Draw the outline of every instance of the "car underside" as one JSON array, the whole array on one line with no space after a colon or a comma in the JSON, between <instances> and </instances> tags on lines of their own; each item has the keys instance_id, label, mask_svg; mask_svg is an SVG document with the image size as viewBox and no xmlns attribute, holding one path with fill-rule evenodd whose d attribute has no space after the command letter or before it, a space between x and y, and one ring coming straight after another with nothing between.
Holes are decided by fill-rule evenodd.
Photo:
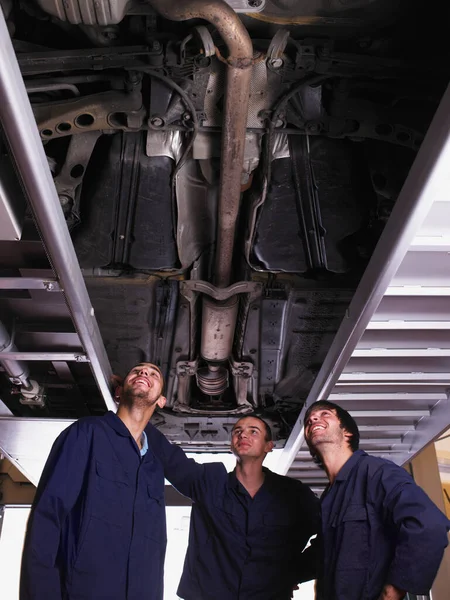
<instances>
[{"instance_id":1,"label":"car underside","mask_svg":"<svg viewBox=\"0 0 450 600\"><path fill-rule=\"evenodd\" d=\"M147 0L0 0L59 200L114 374L122 376L135 364L147 360L159 366L164 374L167 406L155 415L155 424L173 441L199 449L225 449L236 416L255 413L269 420L282 447L303 405L392 210L448 81L444 23L439 20L440 7L399 0L211 0ZM37 394L21 394L21 382L3 362L0 397L14 415L69 418L101 413L106 409L87 362L41 359L27 363L28 375L39 386ZM0 344L29 353L40 349L81 354L80 341L62 294L46 289L0 289ZM6 138L1 138L2 188L16 199L22 223L19 237L0 237L0 275L11 278L53 275L43 232L38 229L19 182Z\"/></svg>"}]
</instances>

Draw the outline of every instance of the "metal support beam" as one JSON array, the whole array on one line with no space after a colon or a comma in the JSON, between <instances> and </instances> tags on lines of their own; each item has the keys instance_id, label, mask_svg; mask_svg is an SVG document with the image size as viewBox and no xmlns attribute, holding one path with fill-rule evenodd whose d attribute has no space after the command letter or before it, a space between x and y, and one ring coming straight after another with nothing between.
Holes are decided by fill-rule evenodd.
<instances>
[{"instance_id":1,"label":"metal support beam","mask_svg":"<svg viewBox=\"0 0 450 600\"><path fill-rule=\"evenodd\" d=\"M438 393L398 393L394 392L380 393L359 393L356 391L353 393L333 393L329 395L329 400L337 403L345 401L407 401L416 400L424 402L422 403L436 402L447 397L444 392Z\"/></svg>"},{"instance_id":2,"label":"metal support beam","mask_svg":"<svg viewBox=\"0 0 450 600\"><path fill-rule=\"evenodd\" d=\"M402 438L366 438L368 439L360 438L360 447L363 447L373 445L382 447L387 446L394 446L402 443Z\"/></svg>"},{"instance_id":3,"label":"metal support beam","mask_svg":"<svg viewBox=\"0 0 450 600\"><path fill-rule=\"evenodd\" d=\"M60 292L62 291L58 282L55 278L47 278L47 279L28 277L0 277L0 289L13 290L17 290L21 289L28 290L45 290L51 292Z\"/></svg>"},{"instance_id":4,"label":"metal support beam","mask_svg":"<svg viewBox=\"0 0 450 600\"><path fill-rule=\"evenodd\" d=\"M318 374L277 465L277 471L283 474L287 472L304 440L303 419L307 408L317 400L326 399L337 381L379 304L394 278L409 248L433 204L448 192L448 167L450 159L450 86L443 97L396 203L342 323Z\"/></svg>"},{"instance_id":5,"label":"metal support beam","mask_svg":"<svg viewBox=\"0 0 450 600\"><path fill-rule=\"evenodd\" d=\"M408 383L412 382L418 385L423 385L424 376L424 372L413 372L409 373L399 372L386 373L382 372L378 373L369 373L365 372L361 373L353 372L348 372L341 375L339 385L349 382L358 382L363 381L368 384L375 382L379 385L384 383L387 385L399 385L403 382L407 381ZM439 385L446 384L448 381L447 374L443 372L441 373L435 373L427 372L426 377L427 385Z\"/></svg>"},{"instance_id":6,"label":"metal support beam","mask_svg":"<svg viewBox=\"0 0 450 600\"><path fill-rule=\"evenodd\" d=\"M406 433L410 431L414 430L414 425L396 425L388 424L384 425L375 424L371 425L358 425L359 432L364 432L371 431L379 433L388 433L386 434L395 433Z\"/></svg>"},{"instance_id":7,"label":"metal support beam","mask_svg":"<svg viewBox=\"0 0 450 600\"><path fill-rule=\"evenodd\" d=\"M394 330L396 331L405 329L406 330L436 330L450 329L450 321L407 321L391 320L389 321L373 321L368 324L367 330Z\"/></svg>"},{"instance_id":8,"label":"metal support beam","mask_svg":"<svg viewBox=\"0 0 450 600\"><path fill-rule=\"evenodd\" d=\"M404 349L382 348L374 348L370 349L355 349L352 355L354 357L426 357L433 357L450 356L450 348L426 348Z\"/></svg>"},{"instance_id":9,"label":"metal support beam","mask_svg":"<svg viewBox=\"0 0 450 600\"><path fill-rule=\"evenodd\" d=\"M366 417L371 417L379 419L383 418L400 417L412 417L419 418L425 416L429 416L431 410L424 409L416 410L412 410L408 408L403 409L395 410L354 410L350 409L349 411L355 419Z\"/></svg>"},{"instance_id":10,"label":"metal support beam","mask_svg":"<svg viewBox=\"0 0 450 600\"><path fill-rule=\"evenodd\" d=\"M311 456L308 450L301 450L297 455L295 460L291 466L290 470L301 469L305 469L303 464L306 460L309 463L313 464ZM387 450L378 450L372 449L374 450L367 450L368 453L372 455L382 455L386 453L390 455L395 454L402 454L402 451L397 449ZM409 459L412 457L410 455Z\"/></svg>"},{"instance_id":11,"label":"metal support beam","mask_svg":"<svg viewBox=\"0 0 450 600\"><path fill-rule=\"evenodd\" d=\"M44 465L48 457L51 448L57 436L74 421L74 420L6 417L0 417L0 450L34 485L38 484Z\"/></svg>"},{"instance_id":12,"label":"metal support beam","mask_svg":"<svg viewBox=\"0 0 450 600\"><path fill-rule=\"evenodd\" d=\"M107 407L112 410L117 410L110 392L112 372L94 313L59 201L28 97L3 15L0 10L0 118L4 132L15 161L25 191L31 206L52 266L63 289L67 304L80 339L91 364L92 371Z\"/></svg>"},{"instance_id":13,"label":"metal support beam","mask_svg":"<svg viewBox=\"0 0 450 600\"><path fill-rule=\"evenodd\" d=\"M409 460L421 451L426 444L440 436L447 428L450 421L450 398L439 402L433 409L431 413L433 419L422 422L419 421L416 427L412 430L405 434L403 443L404 449L404 455L399 462L403 463Z\"/></svg>"},{"instance_id":14,"label":"metal support beam","mask_svg":"<svg viewBox=\"0 0 450 600\"><path fill-rule=\"evenodd\" d=\"M84 362L82 363L90 362L89 358L84 354L76 353L54 352L25 352L14 351L10 352L0 352L0 360L29 361L52 361L75 362Z\"/></svg>"},{"instance_id":15,"label":"metal support beam","mask_svg":"<svg viewBox=\"0 0 450 600\"><path fill-rule=\"evenodd\" d=\"M417 286L391 286L387 288L385 295L388 296L434 296L450 296L450 287L445 287L423 286L415 285Z\"/></svg>"}]
</instances>

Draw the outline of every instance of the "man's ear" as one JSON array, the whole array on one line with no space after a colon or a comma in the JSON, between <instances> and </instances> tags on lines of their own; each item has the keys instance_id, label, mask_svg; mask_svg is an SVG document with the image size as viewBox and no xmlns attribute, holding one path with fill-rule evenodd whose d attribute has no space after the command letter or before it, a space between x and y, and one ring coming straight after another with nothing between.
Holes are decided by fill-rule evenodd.
<instances>
[{"instance_id":1,"label":"man's ear","mask_svg":"<svg viewBox=\"0 0 450 600\"><path fill-rule=\"evenodd\" d=\"M345 429L343 429L344 435L348 444L351 445L351 441L353 437L353 434L349 432Z\"/></svg>"},{"instance_id":2,"label":"man's ear","mask_svg":"<svg viewBox=\"0 0 450 600\"><path fill-rule=\"evenodd\" d=\"M113 374L111 376L111 381L114 387L115 386L119 386L123 385L124 378L120 377L119 375Z\"/></svg>"},{"instance_id":3,"label":"man's ear","mask_svg":"<svg viewBox=\"0 0 450 600\"><path fill-rule=\"evenodd\" d=\"M166 399L164 396L160 396L157 401L156 404L157 402L158 407L162 409L165 405L167 400Z\"/></svg>"},{"instance_id":4,"label":"man's ear","mask_svg":"<svg viewBox=\"0 0 450 600\"><path fill-rule=\"evenodd\" d=\"M114 400L116 403L120 403L122 397L123 387L121 386L117 386L114 391Z\"/></svg>"},{"instance_id":5,"label":"man's ear","mask_svg":"<svg viewBox=\"0 0 450 600\"><path fill-rule=\"evenodd\" d=\"M266 453L272 452L274 445L273 441L268 441L265 446L266 450Z\"/></svg>"},{"instance_id":6,"label":"man's ear","mask_svg":"<svg viewBox=\"0 0 450 600\"><path fill-rule=\"evenodd\" d=\"M113 374L111 377L111 381L114 388L114 393L113 395L114 399L117 403L120 401L123 389L123 378L117 375Z\"/></svg>"}]
</instances>

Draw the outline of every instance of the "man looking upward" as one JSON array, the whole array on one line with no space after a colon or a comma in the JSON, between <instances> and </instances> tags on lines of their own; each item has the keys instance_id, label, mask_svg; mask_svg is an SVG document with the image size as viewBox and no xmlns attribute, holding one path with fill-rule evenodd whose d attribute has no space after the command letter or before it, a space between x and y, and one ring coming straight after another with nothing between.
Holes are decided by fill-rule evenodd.
<instances>
[{"instance_id":1,"label":"man looking upward","mask_svg":"<svg viewBox=\"0 0 450 600\"><path fill-rule=\"evenodd\" d=\"M263 461L273 447L271 430L267 423L257 416L246 416L235 422L231 437L231 450L236 458L236 469L229 474L222 463L199 464L185 456L180 448L175 455L170 449L160 457L167 478L181 493L193 499L188 549L177 595L185 600L289 600L297 584L316 577L315 565L308 565L302 552L308 541L320 529L318 500L310 489L301 482L276 474L263 467Z\"/></svg>"},{"instance_id":2,"label":"man looking upward","mask_svg":"<svg viewBox=\"0 0 450 600\"><path fill-rule=\"evenodd\" d=\"M402 600L407 592L425 596L431 588L447 544L448 520L404 469L387 460L372 456L359 449L359 432L356 423L349 413L336 404L326 401L320 401L311 405L305 415L304 424L305 438L313 457L326 471L330 483L321 498L323 546L324 555L317 587L317 600Z\"/></svg>"},{"instance_id":3,"label":"man looking upward","mask_svg":"<svg viewBox=\"0 0 450 600\"><path fill-rule=\"evenodd\" d=\"M163 600L163 569L166 541L163 468L154 450L164 437L148 423L157 406L164 407L165 399L162 395L163 379L160 369L149 363L143 363L133 368L125 379L117 413L109 412L105 416L82 418L63 431L55 442L42 475L30 516L23 555L20 600Z\"/></svg>"}]
</instances>

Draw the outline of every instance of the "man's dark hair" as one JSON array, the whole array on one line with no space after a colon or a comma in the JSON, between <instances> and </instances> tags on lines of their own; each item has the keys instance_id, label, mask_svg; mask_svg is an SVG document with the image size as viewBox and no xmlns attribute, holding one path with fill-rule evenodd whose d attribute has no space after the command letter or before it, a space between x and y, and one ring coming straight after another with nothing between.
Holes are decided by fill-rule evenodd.
<instances>
[{"instance_id":1,"label":"man's dark hair","mask_svg":"<svg viewBox=\"0 0 450 600\"><path fill-rule=\"evenodd\" d=\"M350 448L354 451L358 450L359 446L360 436L359 430L357 425L350 413L338 405L332 402L323 400L313 403L307 410L304 419L304 423L306 423L312 413L322 408L332 410L335 412L340 424L341 428L348 432L351 436L349 443ZM316 463L323 468L323 464L320 458L313 448L309 447L310 453Z\"/></svg>"},{"instance_id":2,"label":"man's dark hair","mask_svg":"<svg viewBox=\"0 0 450 600\"><path fill-rule=\"evenodd\" d=\"M265 440L266 442L273 441L273 436L272 431L268 423L263 419L257 415L255 414L246 414L236 421L235 425L233 426L233 430L237 422L239 422L242 420L249 418L253 418L258 420L262 423L263 423L265 430Z\"/></svg>"}]
</instances>

